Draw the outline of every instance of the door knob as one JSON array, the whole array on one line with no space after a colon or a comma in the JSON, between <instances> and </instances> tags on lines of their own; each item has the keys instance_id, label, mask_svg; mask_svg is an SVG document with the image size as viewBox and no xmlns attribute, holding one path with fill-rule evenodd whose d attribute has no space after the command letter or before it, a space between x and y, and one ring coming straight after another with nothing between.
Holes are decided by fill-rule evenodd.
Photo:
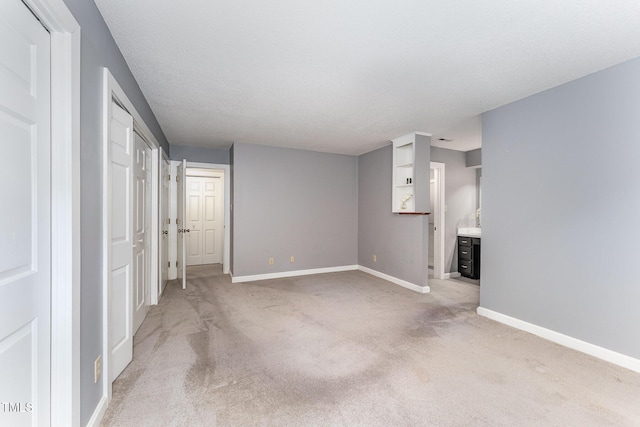
<instances>
[{"instance_id":1,"label":"door knob","mask_svg":"<svg viewBox=\"0 0 640 427\"><path fill-rule=\"evenodd\" d=\"M190 232L190 229L185 229L184 232Z\"/></svg>"}]
</instances>

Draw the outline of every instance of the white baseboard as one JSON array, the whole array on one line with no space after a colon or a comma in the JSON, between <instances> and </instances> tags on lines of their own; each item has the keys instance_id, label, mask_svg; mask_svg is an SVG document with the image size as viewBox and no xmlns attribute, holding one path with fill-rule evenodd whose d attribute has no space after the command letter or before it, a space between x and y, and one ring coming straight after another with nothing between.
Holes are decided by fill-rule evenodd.
<instances>
[{"instance_id":1,"label":"white baseboard","mask_svg":"<svg viewBox=\"0 0 640 427\"><path fill-rule=\"evenodd\" d=\"M449 279L453 279L456 278L461 277L461 274L458 272L452 272L450 273L446 273L443 275L445 280Z\"/></svg>"},{"instance_id":2,"label":"white baseboard","mask_svg":"<svg viewBox=\"0 0 640 427\"><path fill-rule=\"evenodd\" d=\"M395 277L358 265L343 266L323 268L282 272L242 276L233 276L232 271L230 274L232 283L249 282L253 281L292 277L317 274L348 271L359 270L401 286L416 292L423 294L430 292L430 286L419 286Z\"/></svg>"},{"instance_id":3,"label":"white baseboard","mask_svg":"<svg viewBox=\"0 0 640 427\"><path fill-rule=\"evenodd\" d=\"M86 426L89 427L99 427L102 420L107 410L108 406L108 398L103 395L89 421Z\"/></svg>"},{"instance_id":4,"label":"white baseboard","mask_svg":"<svg viewBox=\"0 0 640 427\"><path fill-rule=\"evenodd\" d=\"M416 292L423 294L430 293L430 286L419 286L414 284L392 276L377 271L363 266L358 265L358 270L359 270L372 275L383 279Z\"/></svg>"},{"instance_id":5,"label":"white baseboard","mask_svg":"<svg viewBox=\"0 0 640 427\"><path fill-rule=\"evenodd\" d=\"M312 269L272 273L242 276L231 276L232 283L245 282L291 277L327 273L349 271L358 270L358 265L346 265L348 266L343 266L323 268Z\"/></svg>"},{"instance_id":6,"label":"white baseboard","mask_svg":"<svg viewBox=\"0 0 640 427\"><path fill-rule=\"evenodd\" d=\"M563 334L534 324L493 311L479 306L476 311L479 315L524 331L561 345L595 357L630 370L640 373L640 360L575 338Z\"/></svg>"}]
</instances>

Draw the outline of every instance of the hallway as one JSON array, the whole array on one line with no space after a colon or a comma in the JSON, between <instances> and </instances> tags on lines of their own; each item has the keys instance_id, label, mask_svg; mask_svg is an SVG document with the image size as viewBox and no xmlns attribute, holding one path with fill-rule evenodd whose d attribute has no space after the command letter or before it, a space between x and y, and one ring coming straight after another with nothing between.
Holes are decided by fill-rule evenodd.
<instances>
[{"instance_id":1,"label":"hallway","mask_svg":"<svg viewBox=\"0 0 640 427\"><path fill-rule=\"evenodd\" d=\"M132 426L363 425L582 425L633 425L640 417L637 403L640 375L565 348L475 315L480 288L463 282L431 280L431 294L420 295L361 272L354 271L256 282L233 284L216 266L189 267L187 291L183 291L171 281L159 305L152 308L135 338L134 359L113 385L113 399L102 426Z\"/></svg>"}]
</instances>

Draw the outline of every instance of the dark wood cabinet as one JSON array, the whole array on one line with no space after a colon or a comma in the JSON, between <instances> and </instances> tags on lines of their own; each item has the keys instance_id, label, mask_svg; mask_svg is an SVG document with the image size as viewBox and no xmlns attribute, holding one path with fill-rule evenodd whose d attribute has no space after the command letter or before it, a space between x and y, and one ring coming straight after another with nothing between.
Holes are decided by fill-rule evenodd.
<instances>
[{"instance_id":1,"label":"dark wood cabinet","mask_svg":"<svg viewBox=\"0 0 640 427\"><path fill-rule=\"evenodd\" d=\"M458 236L458 272L464 277L475 279L480 279L480 253L481 251L480 238L472 237Z\"/></svg>"}]
</instances>

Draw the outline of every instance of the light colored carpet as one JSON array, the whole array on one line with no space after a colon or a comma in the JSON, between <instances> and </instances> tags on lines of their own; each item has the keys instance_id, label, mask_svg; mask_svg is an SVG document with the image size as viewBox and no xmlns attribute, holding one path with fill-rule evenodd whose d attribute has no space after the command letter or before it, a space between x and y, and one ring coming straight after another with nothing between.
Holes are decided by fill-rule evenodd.
<instances>
[{"instance_id":1,"label":"light colored carpet","mask_svg":"<svg viewBox=\"0 0 640 427\"><path fill-rule=\"evenodd\" d=\"M160 304L152 308L135 338L134 359L113 385L113 399L102 425L107 426L523 426L640 426L640 375L477 316L479 287L459 281L431 280L431 294L421 295L358 271L238 284L234 284L215 267L190 267L187 291L170 282Z\"/></svg>"}]
</instances>

